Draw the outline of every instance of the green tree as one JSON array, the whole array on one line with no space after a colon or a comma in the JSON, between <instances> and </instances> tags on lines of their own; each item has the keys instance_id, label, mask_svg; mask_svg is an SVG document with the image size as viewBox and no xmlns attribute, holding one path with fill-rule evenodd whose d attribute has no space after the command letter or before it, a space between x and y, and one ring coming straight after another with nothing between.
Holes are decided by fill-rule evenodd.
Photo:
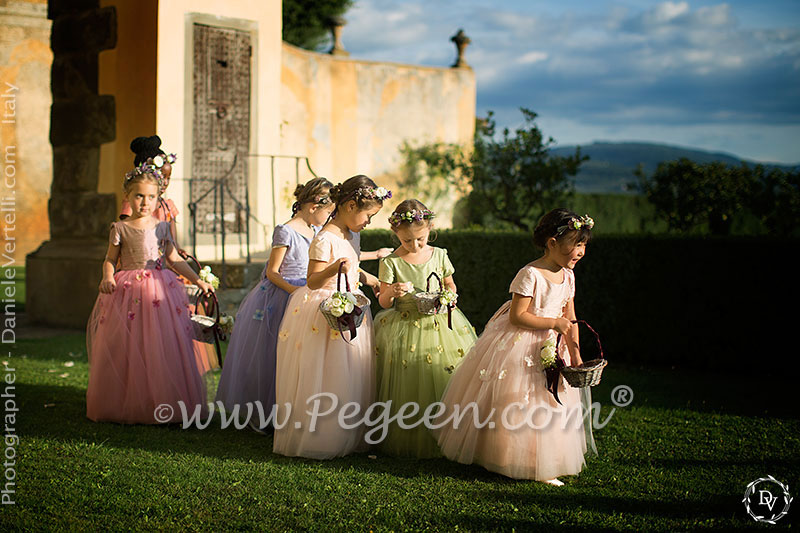
<instances>
[{"instance_id":1,"label":"green tree","mask_svg":"<svg viewBox=\"0 0 800 533\"><path fill-rule=\"evenodd\" d=\"M681 232L686 232L701 229L705 224L713 235L729 235L734 215L746 207L752 192L754 180L752 171L745 165L738 167L731 167L719 162L698 164L686 158L678 160L660 163L651 177L646 176L641 166L636 171L639 181L638 186L661 216L665 218L670 229Z\"/></svg>"},{"instance_id":2,"label":"green tree","mask_svg":"<svg viewBox=\"0 0 800 533\"><path fill-rule=\"evenodd\" d=\"M588 156L582 156L578 146L573 156L563 157L551 155L549 149L555 142L552 137L546 138L535 122L537 114L525 108L520 108L524 118L524 125L512 133L505 127L498 138L492 111L477 129L469 167L465 173L469 178L472 189L468 198L469 220L484 225L496 225L497 220L516 229L531 230L544 212L564 203L574 192L573 181L569 178L576 175L582 162L588 160Z\"/></svg>"},{"instance_id":3,"label":"green tree","mask_svg":"<svg viewBox=\"0 0 800 533\"><path fill-rule=\"evenodd\" d=\"M427 198L432 202L455 201L459 191L469 191L466 201L457 202L467 213L454 213L454 219L465 225L532 230L541 215L556 206L561 205L575 192L571 177L576 175L582 162L589 159L577 148L573 156L565 157L551 155L549 149L555 141L551 138L546 139L534 122L538 114L521 107L525 124L512 134L507 127L496 136L496 125L490 110L487 118L477 122L473 146L469 148L454 144L433 143L414 148L406 144L400 149L405 159L404 171L399 184L409 194Z\"/></svg>"},{"instance_id":4,"label":"green tree","mask_svg":"<svg viewBox=\"0 0 800 533\"><path fill-rule=\"evenodd\" d=\"M754 168L754 191L752 197L752 211L770 232L777 235L793 235L797 236L800 232L796 222L800 219L800 170L785 171L777 168L767 169L760 165Z\"/></svg>"},{"instance_id":5,"label":"green tree","mask_svg":"<svg viewBox=\"0 0 800 533\"><path fill-rule=\"evenodd\" d=\"M353 4L355 0L284 0L282 4L283 40L297 46L311 50L318 50L330 41L330 21L334 18L341 17Z\"/></svg>"}]
</instances>

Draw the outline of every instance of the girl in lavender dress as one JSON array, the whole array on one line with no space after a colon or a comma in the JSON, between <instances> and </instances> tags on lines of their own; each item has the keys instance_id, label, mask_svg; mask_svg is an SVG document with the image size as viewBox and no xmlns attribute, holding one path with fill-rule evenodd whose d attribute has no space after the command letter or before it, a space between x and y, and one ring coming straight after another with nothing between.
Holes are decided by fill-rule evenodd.
<instances>
[{"instance_id":1,"label":"girl in lavender dress","mask_svg":"<svg viewBox=\"0 0 800 533\"><path fill-rule=\"evenodd\" d=\"M270 415L275 399L276 348L278 337L278 329L291 293L306 284L309 245L319 229L326 221L334 207L329 194L332 184L324 178L316 178L303 185L298 186L294 194L297 200L292 207L293 218L286 223L275 227L271 253L263 272L261 282L253 288L240 305L215 399L222 402L228 412L232 412L238 408L240 415L247 415L247 402L254 402L249 424L254 430L261 431L256 402L260 402L265 419Z\"/></svg>"}]
</instances>

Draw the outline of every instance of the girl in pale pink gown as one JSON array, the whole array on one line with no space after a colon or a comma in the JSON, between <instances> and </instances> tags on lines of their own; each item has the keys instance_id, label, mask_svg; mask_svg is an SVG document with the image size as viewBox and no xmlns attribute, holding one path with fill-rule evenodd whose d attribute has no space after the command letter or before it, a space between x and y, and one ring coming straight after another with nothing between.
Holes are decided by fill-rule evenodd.
<instances>
[{"instance_id":1,"label":"girl in pale pink gown","mask_svg":"<svg viewBox=\"0 0 800 533\"><path fill-rule=\"evenodd\" d=\"M354 404L359 410L359 418L363 418L365 411L375 399L375 352L372 320L368 305L364 310L363 320L353 339L349 331L340 332L332 329L320 311L320 304L336 290L338 268L342 265L352 292L361 292L355 287L359 277L360 233L392 194L365 176L355 176L331 189L330 194L336 205L333 217L314 238L310 245L307 285L293 292L290 296L278 334L276 378L276 399L278 415L275 427L273 451L281 455L325 459L346 455L354 451L366 449L364 424L354 424L352 419L346 419L346 424L339 424L339 414L345 404ZM306 412L314 409L316 394L332 395L336 405L332 408L330 397L317 396L318 413L333 412L315 418Z\"/></svg>"},{"instance_id":2,"label":"girl in pale pink gown","mask_svg":"<svg viewBox=\"0 0 800 533\"><path fill-rule=\"evenodd\" d=\"M126 175L124 187L132 212L128 219L113 224L97 300L87 325L87 343L90 371L87 393L87 417L95 421L150 424L181 421L180 401L190 413L200 404L205 412L205 391L193 343L195 331L189 316L189 304L182 282L167 266L171 266L205 291L213 290L210 285L198 279L197 274L178 256L168 223L157 220L151 213L157 204L161 174L156 167L144 163ZM122 268L114 273L118 258Z\"/></svg>"},{"instance_id":3,"label":"girl in pale pink gown","mask_svg":"<svg viewBox=\"0 0 800 533\"><path fill-rule=\"evenodd\" d=\"M453 421L434 431L443 454L450 459L465 464L477 463L487 469L516 479L531 479L562 485L557 476L578 474L583 467L587 443L586 423L579 390L572 388L560 376L557 390L561 405L547 389L541 351L546 341L562 334L565 341L559 346L559 354L568 366L581 364L577 327L570 322L575 319L574 303L575 285L573 267L584 255L594 222L565 209L556 209L543 216L534 232L534 242L544 250L544 255L521 269L510 285L512 300L500 307L451 379L442 399L449 417L457 407L467 414L457 426ZM473 412L466 409L473 401L478 413L478 424L473 422Z\"/></svg>"}]
</instances>

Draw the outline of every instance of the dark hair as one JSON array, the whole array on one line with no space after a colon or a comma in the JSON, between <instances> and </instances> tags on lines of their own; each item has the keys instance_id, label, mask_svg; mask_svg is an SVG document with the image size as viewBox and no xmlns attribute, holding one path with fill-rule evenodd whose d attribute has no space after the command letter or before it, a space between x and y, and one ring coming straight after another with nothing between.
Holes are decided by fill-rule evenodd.
<instances>
[{"instance_id":1,"label":"dark hair","mask_svg":"<svg viewBox=\"0 0 800 533\"><path fill-rule=\"evenodd\" d=\"M373 180L364 175L356 175L349 178L342 183L334 186L330 190L330 195L336 206L332 214L333 218L338 211L338 208L351 200L356 201L356 207L361 210L377 205L382 206L384 201L373 198L367 198L359 193L362 187L372 189L378 188Z\"/></svg>"},{"instance_id":2,"label":"dark hair","mask_svg":"<svg viewBox=\"0 0 800 533\"><path fill-rule=\"evenodd\" d=\"M295 215L305 203L310 203L324 205L331 202L330 189L334 186L330 181L323 177L319 177L313 179L302 185L298 185L294 192L296 200L292 206L292 214Z\"/></svg>"},{"instance_id":3,"label":"dark hair","mask_svg":"<svg viewBox=\"0 0 800 533\"><path fill-rule=\"evenodd\" d=\"M134 166L137 166L151 158L161 155L166 155L164 151L160 149L162 141L158 135L154 135L149 137L138 137L132 140L130 146L131 151L135 153Z\"/></svg>"},{"instance_id":4,"label":"dark hair","mask_svg":"<svg viewBox=\"0 0 800 533\"><path fill-rule=\"evenodd\" d=\"M409 199L401 202L394 210L389 219L390 224L393 231L406 226L412 227L430 226L435 215L423 203L416 199ZM420 220L405 220L393 221L396 217L410 211L426 212L430 215Z\"/></svg>"},{"instance_id":5,"label":"dark hair","mask_svg":"<svg viewBox=\"0 0 800 533\"><path fill-rule=\"evenodd\" d=\"M567 243L576 244L584 242L589 242L591 238L591 229L584 225L579 229L572 229L567 225L573 220L579 220L582 218L572 211L565 208L556 208L547 213L542 217L534 230L533 239L535 245L542 249L546 249L547 241L553 237L560 243Z\"/></svg>"}]
</instances>

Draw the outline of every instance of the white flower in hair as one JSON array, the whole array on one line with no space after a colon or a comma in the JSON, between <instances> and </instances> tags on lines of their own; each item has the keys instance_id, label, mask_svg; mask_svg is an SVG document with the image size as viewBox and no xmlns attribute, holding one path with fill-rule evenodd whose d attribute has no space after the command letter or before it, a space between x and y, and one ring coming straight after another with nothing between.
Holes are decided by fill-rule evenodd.
<instances>
[{"instance_id":1,"label":"white flower in hair","mask_svg":"<svg viewBox=\"0 0 800 533\"><path fill-rule=\"evenodd\" d=\"M161 155L157 155L152 160L154 165L159 168L163 166L165 162L163 157Z\"/></svg>"}]
</instances>

